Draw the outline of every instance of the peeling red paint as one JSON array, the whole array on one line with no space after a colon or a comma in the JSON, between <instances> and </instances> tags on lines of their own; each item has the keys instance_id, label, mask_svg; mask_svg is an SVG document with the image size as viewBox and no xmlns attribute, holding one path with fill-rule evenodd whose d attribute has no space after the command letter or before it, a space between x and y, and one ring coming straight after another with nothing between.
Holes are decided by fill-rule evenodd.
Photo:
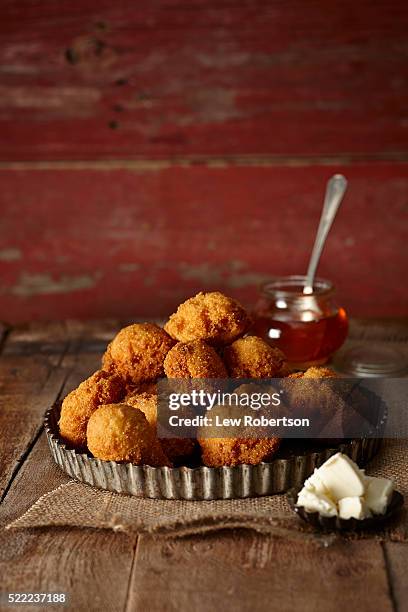
<instances>
[{"instance_id":1,"label":"peeling red paint","mask_svg":"<svg viewBox=\"0 0 408 612\"><path fill-rule=\"evenodd\" d=\"M408 4L346 0L329 6L321 0L306 4L302 1L233 3L210 0L139 2L124 0L115 6L110 0L81 0L80 6L67 0L5 4L2 10L0 113L0 317L11 322L45 318L117 316L165 316L182 300L201 289L222 289L250 305L256 300L257 286L271 275L305 272L320 213L325 183L330 174L341 171L349 178L350 188L327 245L319 271L336 282L342 303L355 315L408 315L407 295L408 107L407 19Z\"/></svg>"},{"instance_id":2,"label":"peeling red paint","mask_svg":"<svg viewBox=\"0 0 408 612\"><path fill-rule=\"evenodd\" d=\"M30 319L113 316L166 316L180 301L202 289L221 289L251 305L256 300L258 284L273 275L303 273L306 269L321 209L325 182L332 173L341 171L349 178L350 187L327 243L318 273L335 281L341 300L352 315L408 315L408 287L404 280L407 268L408 164L377 163L342 166L268 167L173 167L154 170L87 169L59 170L10 170L2 174L0 180L0 207L3 213L0 228L0 252L11 247L20 251L23 258L0 262L0 318L14 322Z\"/></svg>"},{"instance_id":3,"label":"peeling red paint","mask_svg":"<svg viewBox=\"0 0 408 612\"><path fill-rule=\"evenodd\" d=\"M302 0L269 3L258 0L247 3L192 2L156 2L123 0L118 7L107 0L81 0L80 8L65 0L30 4L8 3L2 9L2 42L0 46L2 77L0 120L0 160L159 158L199 155L255 155L292 156L375 155L390 156L408 153L408 74L406 29L408 5L402 1L394 3L346 0L328 4L321 0L304 5ZM96 23L109 24L99 29Z\"/></svg>"},{"instance_id":4,"label":"peeling red paint","mask_svg":"<svg viewBox=\"0 0 408 612\"><path fill-rule=\"evenodd\" d=\"M61 276L60 278L54 278L49 274L31 274L22 272L17 283L10 288L10 291L13 295L23 297L30 297L40 295L48 295L64 293L70 294L79 291L95 287L98 275Z\"/></svg>"}]
</instances>

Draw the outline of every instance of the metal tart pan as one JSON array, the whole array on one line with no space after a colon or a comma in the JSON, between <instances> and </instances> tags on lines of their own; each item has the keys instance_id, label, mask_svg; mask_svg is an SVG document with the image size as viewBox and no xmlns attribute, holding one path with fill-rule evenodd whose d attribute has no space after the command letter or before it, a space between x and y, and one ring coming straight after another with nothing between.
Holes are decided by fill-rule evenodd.
<instances>
[{"instance_id":1,"label":"metal tart pan","mask_svg":"<svg viewBox=\"0 0 408 612\"><path fill-rule=\"evenodd\" d=\"M68 447L60 438L58 424L60 413L60 404L55 404L45 414L45 429L51 453L57 465L72 478L98 488L114 492L133 496L159 499L198 500L230 499L272 495L286 492L293 488L300 488L307 477L334 453L344 452L362 467L378 452L382 442L381 438L368 438L345 440L341 443L305 451L298 455L295 451L284 457L278 457L270 462L263 462L257 465L224 466L217 468L203 466L193 467L183 466L170 468L103 461Z\"/></svg>"}]
</instances>

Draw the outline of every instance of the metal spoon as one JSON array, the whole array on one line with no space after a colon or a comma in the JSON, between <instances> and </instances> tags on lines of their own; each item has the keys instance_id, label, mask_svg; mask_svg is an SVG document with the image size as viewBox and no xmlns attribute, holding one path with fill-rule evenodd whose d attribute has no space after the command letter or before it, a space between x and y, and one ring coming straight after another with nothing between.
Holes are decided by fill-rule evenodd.
<instances>
[{"instance_id":1,"label":"metal spoon","mask_svg":"<svg viewBox=\"0 0 408 612\"><path fill-rule=\"evenodd\" d=\"M303 289L303 294L309 294L313 293L313 287L316 270L326 239L347 187L347 180L343 175L337 174L331 177L327 183L324 203L318 229L315 240L307 272L305 285Z\"/></svg>"}]
</instances>

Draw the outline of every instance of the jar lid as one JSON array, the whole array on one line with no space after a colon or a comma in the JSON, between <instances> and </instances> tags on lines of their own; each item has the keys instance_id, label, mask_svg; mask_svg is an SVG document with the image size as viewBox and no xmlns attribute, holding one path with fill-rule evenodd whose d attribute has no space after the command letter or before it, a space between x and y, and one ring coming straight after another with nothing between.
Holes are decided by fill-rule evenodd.
<instances>
[{"instance_id":1,"label":"jar lid","mask_svg":"<svg viewBox=\"0 0 408 612\"><path fill-rule=\"evenodd\" d=\"M408 358L401 350L395 347L386 346L378 347L369 347L366 345L356 345L342 352L337 357L334 364L337 370L343 373L360 377L400 377L408 374Z\"/></svg>"}]
</instances>

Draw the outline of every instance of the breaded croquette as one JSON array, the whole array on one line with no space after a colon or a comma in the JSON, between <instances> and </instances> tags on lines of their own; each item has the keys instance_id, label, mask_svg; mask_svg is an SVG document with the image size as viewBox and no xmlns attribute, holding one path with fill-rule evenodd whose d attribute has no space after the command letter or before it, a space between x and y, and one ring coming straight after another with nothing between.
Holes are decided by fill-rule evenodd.
<instances>
[{"instance_id":1,"label":"breaded croquette","mask_svg":"<svg viewBox=\"0 0 408 612\"><path fill-rule=\"evenodd\" d=\"M292 374L282 381L287 405L292 413L295 411L298 418L303 417L312 418L314 427L316 431L323 431L324 427L344 412L345 406L345 402L341 392L342 385L337 384L333 385L331 379L339 377L332 369L325 367L312 367L303 372L299 372Z\"/></svg>"},{"instance_id":2,"label":"breaded croquette","mask_svg":"<svg viewBox=\"0 0 408 612\"><path fill-rule=\"evenodd\" d=\"M217 430L213 439L201 431L199 446L196 438L157 438L165 434L165 423L158 422L158 380L165 375L169 379L182 379L177 384L188 393L197 383L206 392L213 392L213 379L268 379L285 377L290 373L283 353L256 336L245 336L252 325L251 319L239 302L216 291L200 293L182 303L170 317L163 329L154 323L138 323L122 328L108 346L102 360L102 368L67 396L62 405L59 427L62 439L80 451L88 449L99 459L109 461L123 461L154 466L172 466L173 461L179 465L187 459L190 465L195 464L201 447L203 463L208 466L255 464L271 459L277 451L280 441L275 435L277 430L239 429L229 432ZM264 387L244 386L234 390L238 395L264 392ZM187 417L201 415L193 404L186 407ZM313 368L304 373L293 377L314 378ZM236 380L231 383L231 390L239 384ZM168 425L169 434L174 436L174 430ZM211 409L214 416L219 407ZM267 393L276 391L271 386Z\"/></svg>"},{"instance_id":3,"label":"breaded croquette","mask_svg":"<svg viewBox=\"0 0 408 612\"><path fill-rule=\"evenodd\" d=\"M124 403L137 408L143 412L147 420L154 431L156 431L157 425L157 395L149 393L141 393L131 396L127 397Z\"/></svg>"},{"instance_id":4,"label":"breaded croquette","mask_svg":"<svg viewBox=\"0 0 408 612\"><path fill-rule=\"evenodd\" d=\"M214 379L227 377L227 372L222 360L213 347L210 346L201 340L186 342L187 343L180 342L173 347L168 353L164 361L164 369L165 373L168 378L209 378Z\"/></svg>"},{"instance_id":5,"label":"breaded croquette","mask_svg":"<svg viewBox=\"0 0 408 612\"><path fill-rule=\"evenodd\" d=\"M151 394L157 394L157 381L156 380L152 381L147 381L135 384L131 383L125 383L126 394L124 399L130 398L144 393Z\"/></svg>"},{"instance_id":6,"label":"breaded croquette","mask_svg":"<svg viewBox=\"0 0 408 612\"><path fill-rule=\"evenodd\" d=\"M196 447L195 440L188 438L163 438L158 440L166 456L172 461L178 461L190 457L193 453ZM156 436L157 436L157 394L142 393L126 399L126 403L131 406L135 407L142 411L145 415Z\"/></svg>"},{"instance_id":7,"label":"breaded croquette","mask_svg":"<svg viewBox=\"0 0 408 612\"><path fill-rule=\"evenodd\" d=\"M61 414L59 423L60 433L66 442L75 447L81 449L86 447L86 429L88 421L93 412L102 404L112 403L120 401L125 393L124 384L120 377L102 370L99 370L79 385L79 387L67 395L62 404Z\"/></svg>"},{"instance_id":8,"label":"breaded croquette","mask_svg":"<svg viewBox=\"0 0 408 612\"><path fill-rule=\"evenodd\" d=\"M270 460L276 453L280 444L280 438L200 438L198 441L202 450L202 460L205 465L210 467L233 466L241 464L247 464L256 465L263 461Z\"/></svg>"},{"instance_id":9,"label":"breaded croquette","mask_svg":"<svg viewBox=\"0 0 408 612\"><path fill-rule=\"evenodd\" d=\"M88 422L87 431L87 441L90 452L97 458L107 461L130 462L138 465L143 464L154 466L170 466L171 464L164 454L160 445L157 440L151 427L142 411L125 404L108 404L100 407L92 414Z\"/></svg>"},{"instance_id":10,"label":"breaded croquette","mask_svg":"<svg viewBox=\"0 0 408 612\"><path fill-rule=\"evenodd\" d=\"M278 349L270 346L263 340L256 336L248 336L237 340L229 346L225 347L223 354L223 358L228 370L229 374L232 378L269 378L280 377L286 366L284 354Z\"/></svg>"},{"instance_id":11,"label":"breaded croquette","mask_svg":"<svg viewBox=\"0 0 408 612\"><path fill-rule=\"evenodd\" d=\"M327 367L309 367L306 371L302 372L297 372L289 375L289 378L329 378L338 377L338 375L331 369Z\"/></svg>"},{"instance_id":12,"label":"breaded croquette","mask_svg":"<svg viewBox=\"0 0 408 612\"><path fill-rule=\"evenodd\" d=\"M238 405L229 404L216 406L211 412L212 424L199 428L197 437L202 453L202 462L209 467L219 467L224 465L233 466L241 464L250 464L255 465L263 461L269 460L277 451L280 445L280 437L266 437L262 435L262 428L258 429L244 425L244 417L248 412L248 408ZM259 394L260 389L254 384L247 384L236 388L234 392L237 396ZM217 422L230 423L234 420L240 420L241 426L224 424L221 431ZM222 432L225 437L211 437ZM259 416L263 411L259 410L256 415Z\"/></svg>"},{"instance_id":13,"label":"breaded croquette","mask_svg":"<svg viewBox=\"0 0 408 612\"><path fill-rule=\"evenodd\" d=\"M211 292L205 293L201 292L180 305L175 314L171 315L164 329L175 339L182 342L187 342L195 340L203 340L212 345L219 346L228 344L244 334L251 324L250 318L242 306L236 301L218 292Z\"/></svg>"},{"instance_id":14,"label":"breaded croquette","mask_svg":"<svg viewBox=\"0 0 408 612\"><path fill-rule=\"evenodd\" d=\"M135 384L156 379L163 374L163 363L166 355L175 342L163 329L153 323L137 323L121 329L109 345L103 357L103 369L117 373L128 383Z\"/></svg>"}]
</instances>

